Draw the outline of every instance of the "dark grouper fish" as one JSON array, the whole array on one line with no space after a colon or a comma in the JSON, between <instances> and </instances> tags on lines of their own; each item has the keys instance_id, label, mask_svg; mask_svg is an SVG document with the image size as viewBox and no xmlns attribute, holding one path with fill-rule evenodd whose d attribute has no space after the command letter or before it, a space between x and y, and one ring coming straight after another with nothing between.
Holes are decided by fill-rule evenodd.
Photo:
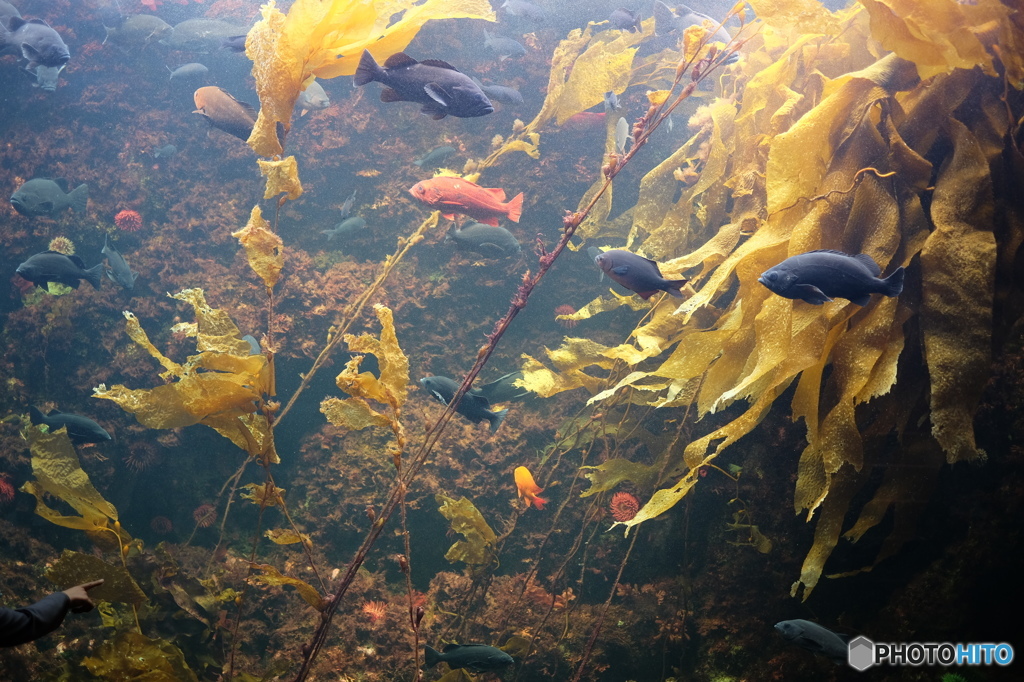
<instances>
[{"instance_id":1,"label":"dark grouper fish","mask_svg":"<svg viewBox=\"0 0 1024 682\"><path fill-rule=\"evenodd\" d=\"M474 423L489 421L491 433L496 431L503 421L507 413L507 409L495 412L490 410L490 401L476 389L472 389L462 397L457 407L456 411ZM433 395L436 400L446 405L450 404L459 387L458 383L449 378L441 376L428 376L420 380L421 385Z\"/></svg>"},{"instance_id":2,"label":"dark grouper fish","mask_svg":"<svg viewBox=\"0 0 1024 682\"><path fill-rule=\"evenodd\" d=\"M111 436L96 422L86 417L69 413L63 413L57 410L53 410L45 416L41 411L32 405L30 409L30 422L35 425L46 424L52 433L66 426L68 436L72 443L96 443L111 440Z\"/></svg>"},{"instance_id":3,"label":"dark grouper fish","mask_svg":"<svg viewBox=\"0 0 1024 682\"><path fill-rule=\"evenodd\" d=\"M419 62L402 52L390 56L382 68L365 49L354 77L354 85L361 86L374 81L386 86L380 97L382 102L406 101L422 103L422 113L431 115L435 119L441 119L448 115L465 118L483 116L493 112L493 106L477 84L445 61L429 59Z\"/></svg>"},{"instance_id":4,"label":"dark grouper fish","mask_svg":"<svg viewBox=\"0 0 1024 682\"><path fill-rule=\"evenodd\" d=\"M815 305L820 305L837 297L848 299L860 306L868 304L872 292L894 297L903 292L904 268L899 266L888 278L880 279L881 269L869 255L861 254L855 256L832 250L818 250L790 257L778 265L764 272L758 281L776 294L791 299L799 299Z\"/></svg>"},{"instance_id":5,"label":"dark grouper fish","mask_svg":"<svg viewBox=\"0 0 1024 682\"><path fill-rule=\"evenodd\" d=\"M106 236L104 246L101 252L107 258L108 266L106 273L109 279L129 291L133 289L138 273L131 270L127 262L117 249L109 244L108 236Z\"/></svg>"},{"instance_id":6,"label":"dark grouper fish","mask_svg":"<svg viewBox=\"0 0 1024 682\"><path fill-rule=\"evenodd\" d=\"M88 197L88 184L81 184L74 190L68 193L68 185L65 179L52 180L45 178L36 178L27 181L13 193L10 199L12 206L21 214L30 217L45 215L52 215L69 208L78 213L86 212Z\"/></svg>"},{"instance_id":7,"label":"dark grouper fish","mask_svg":"<svg viewBox=\"0 0 1024 682\"><path fill-rule=\"evenodd\" d=\"M41 19L26 19L13 15L8 21L7 26L0 26L0 54L19 54L30 62L26 68L33 69L38 65L57 67L65 65L70 59L68 48L58 33Z\"/></svg>"},{"instance_id":8,"label":"dark grouper fish","mask_svg":"<svg viewBox=\"0 0 1024 682\"><path fill-rule=\"evenodd\" d=\"M16 274L40 287L46 287L49 282L56 282L77 289L80 281L85 278L94 288L99 289L103 270L103 263L86 270L84 263L78 255L69 256L55 251L47 251L33 256L16 268Z\"/></svg>"},{"instance_id":9,"label":"dark grouper fish","mask_svg":"<svg viewBox=\"0 0 1024 682\"><path fill-rule=\"evenodd\" d=\"M596 254L594 259L596 264L612 279L629 290L633 291L646 300L659 291L664 291L676 298L683 298L680 289L689 279L666 280L661 274L656 262L624 250L610 250Z\"/></svg>"},{"instance_id":10,"label":"dark grouper fish","mask_svg":"<svg viewBox=\"0 0 1024 682\"><path fill-rule=\"evenodd\" d=\"M778 622L774 627L783 637L786 641L827 657L837 664L847 663L848 657L848 637L837 634L815 623L801 619Z\"/></svg>"},{"instance_id":11,"label":"dark grouper fish","mask_svg":"<svg viewBox=\"0 0 1024 682\"><path fill-rule=\"evenodd\" d=\"M443 653L437 651L429 646L425 646L425 666L429 669L442 662L446 662L452 669L464 668L475 673L500 670L512 665L515 661L507 653L495 647L478 644L449 644L443 648Z\"/></svg>"}]
</instances>

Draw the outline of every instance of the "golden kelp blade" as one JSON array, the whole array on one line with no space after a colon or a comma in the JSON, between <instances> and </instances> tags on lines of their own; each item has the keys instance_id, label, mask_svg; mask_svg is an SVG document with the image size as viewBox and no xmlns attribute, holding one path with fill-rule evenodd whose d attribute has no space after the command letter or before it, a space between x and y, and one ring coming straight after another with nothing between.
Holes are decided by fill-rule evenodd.
<instances>
[{"instance_id":1,"label":"golden kelp blade","mask_svg":"<svg viewBox=\"0 0 1024 682\"><path fill-rule=\"evenodd\" d=\"M464 536L465 540L459 540L450 547L445 556L452 563L459 561L472 565L481 565L490 562L497 537L473 503L463 496L457 500L438 493L434 498L439 505L439 512L450 521L452 530Z\"/></svg>"},{"instance_id":2,"label":"golden kelp blade","mask_svg":"<svg viewBox=\"0 0 1024 682\"><path fill-rule=\"evenodd\" d=\"M269 529L263 534L269 539L276 544L283 545L296 544L301 543L312 550L313 544L309 536L303 533L297 533L291 529Z\"/></svg>"},{"instance_id":3,"label":"golden kelp blade","mask_svg":"<svg viewBox=\"0 0 1024 682\"><path fill-rule=\"evenodd\" d=\"M254 206L249 220L244 229L231 233L245 249L250 268L261 278L268 289L272 289L278 280L284 263L284 249L282 239L270 229L270 225L263 219L260 207ZM268 176L268 192L271 190ZM295 157L288 157L294 162ZM261 167L266 162L260 161ZM301 193L301 185L298 192Z\"/></svg>"},{"instance_id":4,"label":"golden kelp blade","mask_svg":"<svg viewBox=\"0 0 1024 682\"><path fill-rule=\"evenodd\" d=\"M486 0L391 0L372 2L361 0L296 0L284 16L272 0L262 7L262 17L249 32L246 42L246 53L253 63L253 72L261 108L248 144L259 154L268 157L283 154L283 149L277 133L277 125L288 130L296 98L314 77L327 78L354 74L363 49L369 49L379 61L405 48L426 22L432 19L473 18L495 21L494 11ZM392 18L400 13L401 17L392 24Z\"/></svg>"},{"instance_id":5,"label":"golden kelp blade","mask_svg":"<svg viewBox=\"0 0 1024 682\"><path fill-rule=\"evenodd\" d=\"M294 200L303 194L303 189L298 176L297 162L294 156L290 156L283 159L269 161L257 158L261 173L266 179L266 185L264 199L270 199L282 193L287 193L287 199Z\"/></svg>"},{"instance_id":6,"label":"golden kelp blade","mask_svg":"<svg viewBox=\"0 0 1024 682\"><path fill-rule=\"evenodd\" d=\"M263 507L284 506L283 496L285 489L268 484L261 484L253 483L242 487L241 497L251 501L255 505Z\"/></svg>"},{"instance_id":7,"label":"golden kelp blade","mask_svg":"<svg viewBox=\"0 0 1024 682\"><path fill-rule=\"evenodd\" d=\"M595 466L581 466L580 470L587 470L583 475L590 480L590 488L580 494L580 497L587 497L610 490L622 482L629 481L641 488L645 488L654 484L658 480L660 465L646 465L619 458L607 460L599 465Z\"/></svg>"},{"instance_id":8,"label":"golden kelp blade","mask_svg":"<svg viewBox=\"0 0 1024 682\"><path fill-rule=\"evenodd\" d=\"M161 639L152 639L132 630L119 631L113 638L103 640L96 651L97 655L83 659L82 664L94 675L101 679L112 680L145 680L155 682L196 682L198 678L188 666L180 649L168 641Z\"/></svg>"},{"instance_id":9,"label":"golden kelp blade","mask_svg":"<svg viewBox=\"0 0 1024 682\"><path fill-rule=\"evenodd\" d=\"M46 577L61 589L66 589L73 586L100 579L104 580L103 584L90 590L89 597L95 601L122 602L139 606L148 600L146 595L123 566L108 563L95 556L64 549L59 559L46 569Z\"/></svg>"},{"instance_id":10,"label":"golden kelp blade","mask_svg":"<svg viewBox=\"0 0 1024 682\"><path fill-rule=\"evenodd\" d=\"M323 599L317 590L303 580L286 576L280 573L274 566L266 564L252 564L253 568L262 572L262 574L254 574L249 579L254 582L270 585L289 585L295 587L301 597L309 604L319 611L325 606Z\"/></svg>"},{"instance_id":11,"label":"golden kelp blade","mask_svg":"<svg viewBox=\"0 0 1024 682\"><path fill-rule=\"evenodd\" d=\"M32 457L32 469L36 480L26 482L21 489L36 496L36 513L56 525L87 531L118 534L122 546L132 539L122 527L117 530L108 525L108 521L118 522L118 513L114 505L104 499L92 484L87 473L82 469L76 452L67 435L65 427L53 433L43 433L38 427L32 426L27 429ZM77 511L81 516L68 516L55 511L44 502L44 494L61 499Z\"/></svg>"}]
</instances>

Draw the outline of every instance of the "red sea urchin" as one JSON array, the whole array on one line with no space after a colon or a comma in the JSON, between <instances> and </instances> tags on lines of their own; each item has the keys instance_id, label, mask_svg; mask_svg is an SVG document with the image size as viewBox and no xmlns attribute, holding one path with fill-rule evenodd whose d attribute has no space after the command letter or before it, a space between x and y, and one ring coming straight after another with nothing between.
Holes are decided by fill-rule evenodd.
<instances>
[{"instance_id":1,"label":"red sea urchin","mask_svg":"<svg viewBox=\"0 0 1024 682\"><path fill-rule=\"evenodd\" d=\"M114 221L118 229L129 232L134 232L139 231L142 227L142 216L135 210L125 209L116 214Z\"/></svg>"},{"instance_id":2,"label":"red sea urchin","mask_svg":"<svg viewBox=\"0 0 1024 682\"><path fill-rule=\"evenodd\" d=\"M556 317L556 321L566 328L571 329L575 327L578 322L577 320L561 319L557 319L558 316L574 315L577 311L571 305L563 304L556 307L554 311Z\"/></svg>"},{"instance_id":3,"label":"red sea urchin","mask_svg":"<svg viewBox=\"0 0 1024 682\"><path fill-rule=\"evenodd\" d=\"M171 520L164 516L156 516L151 519L150 526L153 532L159 535L167 535L173 531L173 524Z\"/></svg>"},{"instance_id":4,"label":"red sea urchin","mask_svg":"<svg viewBox=\"0 0 1024 682\"><path fill-rule=\"evenodd\" d=\"M618 492L613 495L609 506L609 510L613 518L618 522L625 522L633 519L641 508L638 499L631 494L624 492Z\"/></svg>"},{"instance_id":5,"label":"red sea urchin","mask_svg":"<svg viewBox=\"0 0 1024 682\"><path fill-rule=\"evenodd\" d=\"M196 523L199 528L206 528L212 526L215 522L217 518L217 513L215 507L211 504L205 503L197 507L193 512L193 517Z\"/></svg>"}]
</instances>

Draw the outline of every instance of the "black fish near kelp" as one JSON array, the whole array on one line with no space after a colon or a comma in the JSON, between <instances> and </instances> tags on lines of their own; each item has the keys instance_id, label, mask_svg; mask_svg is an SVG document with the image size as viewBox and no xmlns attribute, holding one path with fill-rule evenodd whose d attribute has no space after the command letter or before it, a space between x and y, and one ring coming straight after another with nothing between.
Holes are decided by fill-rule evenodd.
<instances>
[{"instance_id":1,"label":"black fish near kelp","mask_svg":"<svg viewBox=\"0 0 1024 682\"><path fill-rule=\"evenodd\" d=\"M446 663L453 669L463 668L475 673L499 670L506 668L514 664L513 658L503 651L495 647L481 644L447 644L440 653L429 646L425 646L425 667L431 668L440 663Z\"/></svg>"},{"instance_id":2,"label":"black fish near kelp","mask_svg":"<svg viewBox=\"0 0 1024 682\"><path fill-rule=\"evenodd\" d=\"M45 424L52 433L66 426L68 436L72 443L76 444L85 443L97 443L112 439L109 433L93 420L83 416L53 410L45 415L34 406L30 406L30 420L33 425Z\"/></svg>"},{"instance_id":3,"label":"black fish near kelp","mask_svg":"<svg viewBox=\"0 0 1024 682\"><path fill-rule=\"evenodd\" d=\"M488 420L492 434L498 429L506 416L507 409L495 412L490 410L490 401L475 389L472 389L464 395L455 409L459 413L474 423ZM460 385L450 378L441 376L429 376L421 379L420 383L437 401L449 406Z\"/></svg>"},{"instance_id":4,"label":"black fish near kelp","mask_svg":"<svg viewBox=\"0 0 1024 682\"><path fill-rule=\"evenodd\" d=\"M16 274L38 286L44 288L52 281L77 289L82 279L88 281L95 289L99 289L103 270L102 262L87 270L80 256L74 255L67 255L53 251L48 251L32 256L17 267Z\"/></svg>"},{"instance_id":5,"label":"black fish near kelp","mask_svg":"<svg viewBox=\"0 0 1024 682\"><path fill-rule=\"evenodd\" d=\"M354 78L355 85L362 86L374 81L379 82L386 86L380 97L382 102L407 101L423 104L421 111L439 120L447 115L464 118L483 116L493 112L493 106L481 89L468 77L446 62L439 60L430 59L419 62L402 52L389 56L382 69L368 51L364 50Z\"/></svg>"},{"instance_id":6,"label":"black fish near kelp","mask_svg":"<svg viewBox=\"0 0 1024 682\"><path fill-rule=\"evenodd\" d=\"M783 637L786 641L827 657L837 664L842 664L848 662L848 637L836 633L815 623L801 619L778 622L774 627Z\"/></svg>"},{"instance_id":7,"label":"black fish near kelp","mask_svg":"<svg viewBox=\"0 0 1024 682\"><path fill-rule=\"evenodd\" d=\"M513 234L504 228L487 225L475 221L449 233L448 238L456 243L459 249L476 253L489 258L502 258L516 256L521 253L521 246Z\"/></svg>"},{"instance_id":8,"label":"black fish near kelp","mask_svg":"<svg viewBox=\"0 0 1024 682\"><path fill-rule=\"evenodd\" d=\"M659 291L664 291L675 298L683 298L680 289L689 279L668 280L663 277L656 262L624 250L610 250L596 254L594 261L603 272L616 282L639 295L646 300Z\"/></svg>"},{"instance_id":9,"label":"black fish near kelp","mask_svg":"<svg viewBox=\"0 0 1024 682\"><path fill-rule=\"evenodd\" d=\"M117 249L109 244L109 234L105 239L104 247L101 252L107 259L108 265L106 272L109 279L129 291L133 289L138 273L131 270L129 266L124 258Z\"/></svg>"},{"instance_id":10,"label":"black fish near kelp","mask_svg":"<svg viewBox=\"0 0 1024 682\"><path fill-rule=\"evenodd\" d=\"M866 254L850 255L842 252L829 250L817 250L793 256L763 273L757 280L773 292L786 298L797 299L816 305L831 301L835 298L846 298L858 305L866 305L870 300L870 294L877 293L892 297L898 296L903 290L904 268L899 266L888 278L880 279L881 269L873 259Z\"/></svg>"}]
</instances>

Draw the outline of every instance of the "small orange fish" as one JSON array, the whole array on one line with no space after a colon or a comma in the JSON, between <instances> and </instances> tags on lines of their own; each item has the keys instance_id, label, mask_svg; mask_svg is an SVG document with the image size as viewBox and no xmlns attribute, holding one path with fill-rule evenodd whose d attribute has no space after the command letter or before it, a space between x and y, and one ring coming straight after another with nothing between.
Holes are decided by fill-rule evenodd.
<instances>
[{"instance_id":1,"label":"small orange fish","mask_svg":"<svg viewBox=\"0 0 1024 682\"><path fill-rule=\"evenodd\" d=\"M431 179L419 182L409 190L414 197L433 209L441 210L444 219L454 220L454 214L465 214L484 224L497 227L499 217L504 217L513 222L518 222L521 216L524 195L520 193L505 204L506 196L504 190L499 188L485 188L462 178L450 176L438 176Z\"/></svg>"},{"instance_id":2,"label":"small orange fish","mask_svg":"<svg viewBox=\"0 0 1024 682\"><path fill-rule=\"evenodd\" d=\"M543 509L548 500L543 499L538 496L544 490L537 485L528 469L523 466L518 466L513 473L518 490L519 499L525 499L539 509Z\"/></svg>"}]
</instances>

